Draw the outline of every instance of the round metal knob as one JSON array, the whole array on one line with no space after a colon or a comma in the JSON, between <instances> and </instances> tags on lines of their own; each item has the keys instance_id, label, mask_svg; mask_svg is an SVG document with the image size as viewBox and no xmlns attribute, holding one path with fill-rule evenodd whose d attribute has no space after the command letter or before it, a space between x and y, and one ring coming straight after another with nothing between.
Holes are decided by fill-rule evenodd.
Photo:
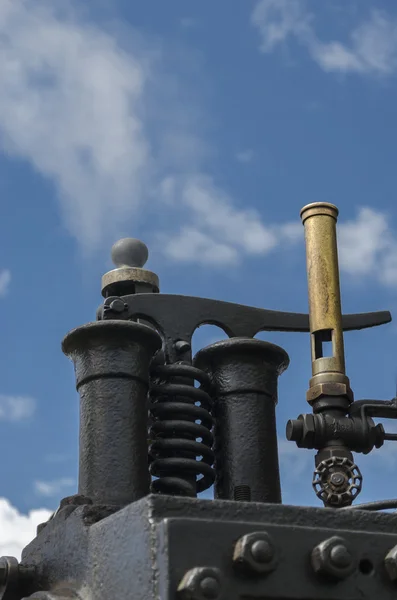
<instances>
[{"instance_id":1,"label":"round metal knob","mask_svg":"<svg viewBox=\"0 0 397 600\"><path fill-rule=\"evenodd\" d=\"M116 267L121 268L121 267L142 268L145 264L147 262L149 253L146 245L138 239L130 238L124 238L117 241L113 246L111 250L111 258Z\"/></svg>"},{"instance_id":2,"label":"round metal knob","mask_svg":"<svg viewBox=\"0 0 397 600\"><path fill-rule=\"evenodd\" d=\"M115 243L111 250L111 258L116 268L103 275L102 280L102 294L104 298L115 296L123 296L138 293L159 293L159 280L156 274L143 267L148 260L149 252L147 246L142 241L132 238L122 238Z\"/></svg>"}]
</instances>

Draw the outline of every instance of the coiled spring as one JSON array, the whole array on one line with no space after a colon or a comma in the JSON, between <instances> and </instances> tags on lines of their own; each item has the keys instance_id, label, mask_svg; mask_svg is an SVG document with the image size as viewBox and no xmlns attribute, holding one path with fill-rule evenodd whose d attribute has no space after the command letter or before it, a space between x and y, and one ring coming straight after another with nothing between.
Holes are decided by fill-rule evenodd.
<instances>
[{"instance_id":1,"label":"coiled spring","mask_svg":"<svg viewBox=\"0 0 397 600\"><path fill-rule=\"evenodd\" d=\"M212 401L210 393L211 385L208 376L202 371L186 363L177 363L155 366L151 372L150 403L151 426L149 432L151 443L149 449L150 473L153 478L150 490L154 493L195 497L199 493L211 487L215 478L215 472L212 466L214 461L212 428L213 420L211 415ZM194 381L198 381L201 387L194 387Z\"/></svg>"}]
</instances>

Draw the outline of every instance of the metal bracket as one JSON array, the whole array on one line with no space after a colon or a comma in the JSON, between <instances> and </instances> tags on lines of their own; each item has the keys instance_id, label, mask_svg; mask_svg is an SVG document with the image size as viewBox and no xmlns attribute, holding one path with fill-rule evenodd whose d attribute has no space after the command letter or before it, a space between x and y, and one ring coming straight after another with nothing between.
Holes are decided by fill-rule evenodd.
<instances>
[{"instance_id":1,"label":"metal bracket","mask_svg":"<svg viewBox=\"0 0 397 600\"><path fill-rule=\"evenodd\" d=\"M302 313L284 312L245 306L228 302L180 295L154 294L135 294L121 297L108 297L97 312L97 320L108 319L119 319L128 320L140 318L152 323L162 334L166 344L174 343L178 340L190 343L195 329L204 324L218 325L229 337L247 337L251 338L262 331L299 332L310 332L309 315ZM344 315L342 319L344 331L358 330L377 326L391 322L392 317L389 311Z\"/></svg>"},{"instance_id":2,"label":"metal bracket","mask_svg":"<svg viewBox=\"0 0 397 600\"><path fill-rule=\"evenodd\" d=\"M397 542L396 533L384 534L378 532L350 531L298 525L232 522L223 521L170 518L162 523L161 544L168 557L167 566L162 562L164 580L169 581L169 587L163 598L173 598L177 596L191 600L202 600L203 584L200 588L200 576L213 579L214 600L253 598L292 600L343 600L380 598L384 600L394 598L396 592L394 583L386 570L386 558ZM205 567L205 573L199 573ZM197 581L192 581L194 575Z\"/></svg>"}]
</instances>

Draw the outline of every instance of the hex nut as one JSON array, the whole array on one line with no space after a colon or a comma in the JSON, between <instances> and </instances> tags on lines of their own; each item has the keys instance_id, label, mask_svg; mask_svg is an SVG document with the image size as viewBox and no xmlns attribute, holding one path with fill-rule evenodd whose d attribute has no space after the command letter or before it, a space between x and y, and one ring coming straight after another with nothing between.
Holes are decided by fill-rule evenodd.
<instances>
[{"instance_id":1,"label":"hex nut","mask_svg":"<svg viewBox=\"0 0 397 600\"><path fill-rule=\"evenodd\" d=\"M261 575L272 572L276 567L278 562L277 553L273 542L270 536L265 532L256 532L242 536L238 541L234 547L233 562L234 566L240 571L246 574L256 574Z\"/></svg>"},{"instance_id":2,"label":"hex nut","mask_svg":"<svg viewBox=\"0 0 397 600\"><path fill-rule=\"evenodd\" d=\"M316 469L321 462L328 460L335 457L339 459L340 458L345 458L352 462L353 457L351 452L347 449L343 448L339 446L332 447L331 445L327 447L320 450L315 458Z\"/></svg>"},{"instance_id":3,"label":"hex nut","mask_svg":"<svg viewBox=\"0 0 397 600\"><path fill-rule=\"evenodd\" d=\"M308 389L306 396L307 401L310 405L321 397L326 396L344 396L353 402L353 393L349 385L339 382L330 382L326 383L319 383Z\"/></svg>"},{"instance_id":4,"label":"hex nut","mask_svg":"<svg viewBox=\"0 0 397 600\"><path fill-rule=\"evenodd\" d=\"M298 447L315 448L316 431L315 416L311 414L300 415L297 419L301 419L303 427L302 428L302 436L300 441Z\"/></svg>"},{"instance_id":5,"label":"hex nut","mask_svg":"<svg viewBox=\"0 0 397 600\"><path fill-rule=\"evenodd\" d=\"M178 597L184 600L217 600L220 596L222 589L222 578L220 570L212 567L196 567L186 572L179 584L177 591Z\"/></svg>"},{"instance_id":6,"label":"hex nut","mask_svg":"<svg viewBox=\"0 0 397 600\"><path fill-rule=\"evenodd\" d=\"M343 580L353 573L356 568L356 560L353 553L344 539L338 536L334 536L318 544L313 550L311 556L311 562L314 572L319 575L327 577L334 580Z\"/></svg>"},{"instance_id":7,"label":"hex nut","mask_svg":"<svg viewBox=\"0 0 397 600\"><path fill-rule=\"evenodd\" d=\"M397 545L389 551L384 560L384 565L389 578L391 581L396 582L397 580Z\"/></svg>"}]
</instances>

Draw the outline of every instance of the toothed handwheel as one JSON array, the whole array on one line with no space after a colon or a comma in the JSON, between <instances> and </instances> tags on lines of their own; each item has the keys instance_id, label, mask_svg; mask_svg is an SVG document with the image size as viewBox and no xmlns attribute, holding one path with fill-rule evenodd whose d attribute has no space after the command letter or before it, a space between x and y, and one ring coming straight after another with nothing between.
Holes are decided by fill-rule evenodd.
<instances>
[{"instance_id":1,"label":"toothed handwheel","mask_svg":"<svg viewBox=\"0 0 397 600\"><path fill-rule=\"evenodd\" d=\"M325 506L334 507L339 507L350 506L361 490L362 486L362 475L357 465L348 459L349 458L333 457L321 461L314 472L312 485L318 498L323 501Z\"/></svg>"}]
</instances>

